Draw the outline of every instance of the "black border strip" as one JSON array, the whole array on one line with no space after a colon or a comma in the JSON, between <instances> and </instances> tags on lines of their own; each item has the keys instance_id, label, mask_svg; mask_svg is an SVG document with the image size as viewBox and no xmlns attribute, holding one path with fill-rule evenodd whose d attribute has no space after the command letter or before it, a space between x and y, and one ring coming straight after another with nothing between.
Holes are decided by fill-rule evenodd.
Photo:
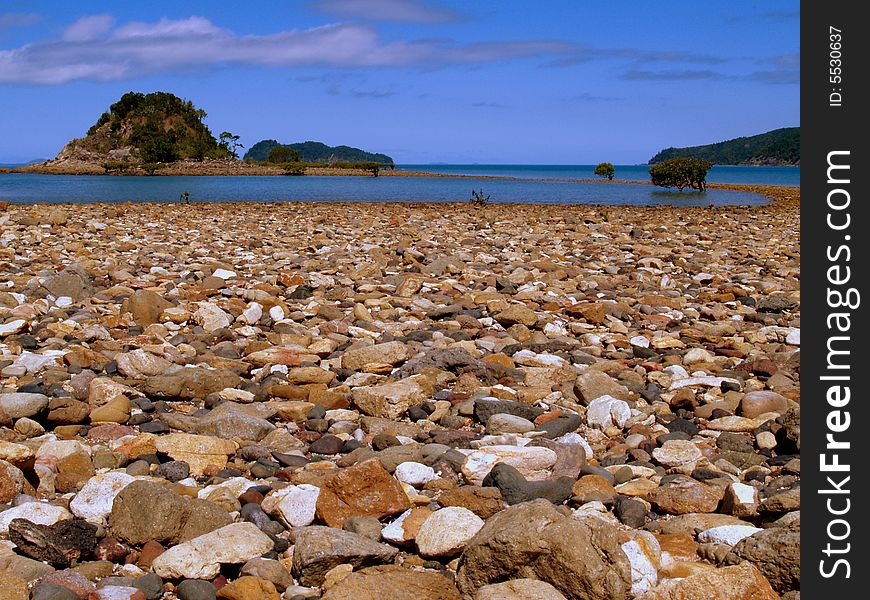
<instances>
[{"instance_id":1,"label":"black border strip","mask_svg":"<svg viewBox=\"0 0 870 600\"><path fill-rule=\"evenodd\" d=\"M870 301L867 291L867 190L867 119L866 66L870 59L868 24L859 15L863 2L804 2L801 7L801 254L803 266L801 376L802 456L808 460L802 473L801 590L805 598L858 598L866 594L864 552L868 492L858 490L864 479L864 442L868 422L864 364L867 359L863 301Z\"/></svg>"}]
</instances>

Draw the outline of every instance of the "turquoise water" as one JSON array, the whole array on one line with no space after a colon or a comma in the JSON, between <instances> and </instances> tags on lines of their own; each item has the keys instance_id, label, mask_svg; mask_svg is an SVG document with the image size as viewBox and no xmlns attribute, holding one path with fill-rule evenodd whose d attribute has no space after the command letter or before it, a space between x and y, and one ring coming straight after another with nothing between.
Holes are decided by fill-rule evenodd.
<instances>
[{"instance_id":1,"label":"turquoise water","mask_svg":"<svg viewBox=\"0 0 870 600\"><path fill-rule=\"evenodd\" d=\"M408 202L465 202L470 198L472 189L483 189L493 203L596 204L621 205L760 205L766 201L761 195L737 191L709 189L704 193L668 190L647 185L610 184L593 176L594 165L398 165L397 170L468 176L473 178L363 177L336 177L316 176L294 177L234 177L230 176L164 177L70 176L19 174L0 174L0 200L16 203L66 203L148 201L177 202L183 192L189 192L191 201L246 201L269 202L281 201ZM713 166L708 175L708 182L799 186L800 167L765 167ZM644 165L616 165L616 181L649 181L648 167Z\"/></svg>"},{"instance_id":2,"label":"turquoise water","mask_svg":"<svg viewBox=\"0 0 870 600\"><path fill-rule=\"evenodd\" d=\"M398 170L460 175L497 176L528 178L581 179L597 179L594 173L595 165L486 165L480 164L460 165L411 164L397 166ZM800 167L733 166L714 165L708 173L707 182L716 183L751 184L793 186L800 186ZM649 181L648 165L615 165L615 180Z\"/></svg>"}]
</instances>

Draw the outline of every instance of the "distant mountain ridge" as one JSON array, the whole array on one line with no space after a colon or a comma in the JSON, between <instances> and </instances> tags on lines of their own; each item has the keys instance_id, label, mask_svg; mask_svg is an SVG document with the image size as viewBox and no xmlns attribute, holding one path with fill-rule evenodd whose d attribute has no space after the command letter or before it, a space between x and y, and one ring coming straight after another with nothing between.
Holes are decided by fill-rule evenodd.
<instances>
[{"instance_id":1,"label":"distant mountain ridge","mask_svg":"<svg viewBox=\"0 0 870 600\"><path fill-rule=\"evenodd\" d=\"M332 147L320 142L310 141L288 144L282 144L275 140L269 139L258 142L249 149L244 156L244 160L257 162L267 160L270 151L274 148L280 146L285 146L297 151L301 156L303 162L322 163L345 162L374 162L388 164L393 164L393 159L385 154L367 152L357 148L343 145Z\"/></svg>"},{"instance_id":2,"label":"distant mountain ridge","mask_svg":"<svg viewBox=\"0 0 870 600\"><path fill-rule=\"evenodd\" d=\"M790 166L800 165L800 127L778 129L748 137L741 137L712 144L680 148L668 148L661 151L649 160L649 164L653 164L677 157L687 157L704 159L716 164L725 165Z\"/></svg>"}]
</instances>

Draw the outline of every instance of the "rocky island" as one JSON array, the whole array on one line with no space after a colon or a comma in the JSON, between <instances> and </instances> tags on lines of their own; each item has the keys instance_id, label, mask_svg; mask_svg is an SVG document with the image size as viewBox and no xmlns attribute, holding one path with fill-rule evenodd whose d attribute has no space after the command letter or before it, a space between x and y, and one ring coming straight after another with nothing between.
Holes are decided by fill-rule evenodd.
<instances>
[{"instance_id":1,"label":"rocky island","mask_svg":"<svg viewBox=\"0 0 870 600\"><path fill-rule=\"evenodd\" d=\"M279 144L270 140L258 143L244 161L238 159L237 137L228 132L220 133L220 142L203 122L207 114L191 102L166 92L142 93L129 91L109 107L89 129L86 136L69 141L54 159L11 169L0 169L0 173L8 172L85 175L284 175L289 173L281 164L267 164L268 150ZM373 167L368 163L389 166L394 162L387 155L367 153L355 148L341 146L333 148L316 142L289 145L304 149L303 164L296 166L291 174L328 175L371 175ZM264 158L258 158L265 148Z\"/></svg>"}]
</instances>

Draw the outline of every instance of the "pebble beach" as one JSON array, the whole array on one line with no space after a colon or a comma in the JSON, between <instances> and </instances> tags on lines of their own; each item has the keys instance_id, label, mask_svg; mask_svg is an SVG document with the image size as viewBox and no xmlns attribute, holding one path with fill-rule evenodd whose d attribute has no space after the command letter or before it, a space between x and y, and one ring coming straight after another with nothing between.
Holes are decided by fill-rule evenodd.
<instances>
[{"instance_id":1,"label":"pebble beach","mask_svg":"<svg viewBox=\"0 0 870 600\"><path fill-rule=\"evenodd\" d=\"M765 193L771 203L753 207L301 203L5 205L0 208L0 598L11 600L383 600L707 600L800 598L800 190L786 187L717 186Z\"/></svg>"}]
</instances>

